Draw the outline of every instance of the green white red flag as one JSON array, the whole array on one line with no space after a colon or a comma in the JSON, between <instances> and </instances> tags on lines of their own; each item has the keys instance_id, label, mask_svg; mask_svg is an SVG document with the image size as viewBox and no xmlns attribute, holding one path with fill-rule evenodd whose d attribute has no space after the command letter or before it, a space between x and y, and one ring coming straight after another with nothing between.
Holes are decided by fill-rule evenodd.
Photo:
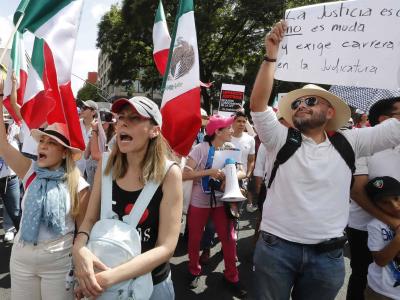
<instances>
[{"instance_id":1,"label":"green white red flag","mask_svg":"<svg viewBox=\"0 0 400 300\"><path fill-rule=\"evenodd\" d=\"M181 155L186 156L189 152L201 126L200 103L200 91L199 62L197 41L194 14L194 9L193 0L180 0L178 14L175 23L166 72L165 72L163 84L163 94L161 108L163 119L162 133L167 140L174 151Z\"/></svg>"},{"instance_id":2,"label":"green white red flag","mask_svg":"<svg viewBox=\"0 0 400 300\"><path fill-rule=\"evenodd\" d=\"M170 37L163 8L162 1L160 0L157 10L153 27L153 31L152 35L154 48L153 51L153 55L154 61L159 72L163 76L165 72L167 66L169 50L171 42L171 37Z\"/></svg>"},{"instance_id":3,"label":"green white red flag","mask_svg":"<svg viewBox=\"0 0 400 300\"><path fill-rule=\"evenodd\" d=\"M17 102L20 107L23 103L23 100L27 79L28 68L27 65L23 40L23 35L17 31L14 36L10 56L10 63L7 69L7 77L4 84L4 93L5 97L3 103L9 113L18 124L21 120L17 116L12 107L10 98L12 87L12 73L15 72L17 84Z\"/></svg>"},{"instance_id":4,"label":"green white red flag","mask_svg":"<svg viewBox=\"0 0 400 300\"><path fill-rule=\"evenodd\" d=\"M71 71L77 33L83 4L83 0L22 0L14 16L15 25L22 14L22 21L17 30L22 33L29 29L36 37L32 54L32 65L29 71L27 84L23 103L21 110L22 117L30 129L39 127L44 124L63 123L67 126L71 146L83 149L85 148L75 101L71 87Z\"/></svg>"}]
</instances>

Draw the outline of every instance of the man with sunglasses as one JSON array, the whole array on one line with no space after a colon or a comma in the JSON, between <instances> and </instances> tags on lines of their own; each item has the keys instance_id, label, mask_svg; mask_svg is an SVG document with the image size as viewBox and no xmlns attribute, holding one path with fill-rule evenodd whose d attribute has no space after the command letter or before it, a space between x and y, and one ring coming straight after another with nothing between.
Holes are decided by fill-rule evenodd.
<instances>
[{"instance_id":1,"label":"man with sunglasses","mask_svg":"<svg viewBox=\"0 0 400 300\"><path fill-rule=\"evenodd\" d=\"M287 24L283 21L276 24L265 38L266 55L258 73L251 96L252 118L260 138L266 148L269 161L276 161L276 157L283 146L294 142L297 146L296 150L276 171L275 176L268 190L264 205L259 237L254 256L254 265L256 286L255 299L288 299L327 300L335 298L344 281L345 269L342 249L345 239L343 232L348 220L350 190L352 171L342 155L333 145L328 135L337 131L346 124L350 117L350 109L341 99L316 85L307 85L300 89L289 92L278 104L280 114L290 125L298 130L289 129L279 123L271 107L267 107L267 102L271 95L276 61L279 45L285 34ZM375 127L355 130L346 130L338 133L354 152L355 157L366 156L400 144L400 122L392 118ZM297 136L288 136L288 132L296 132Z\"/></svg>"},{"instance_id":2,"label":"man with sunglasses","mask_svg":"<svg viewBox=\"0 0 400 300\"><path fill-rule=\"evenodd\" d=\"M92 124L97 114L98 107L97 103L92 100L88 100L86 101L82 101L80 107L80 122L83 138L86 146L89 146L88 145L92 130ZM85 176L86 165L86 161L83 156L79 161L76 162L77 166L78 167L80 171L82 176Z\"/></svg>"}]
</instances>

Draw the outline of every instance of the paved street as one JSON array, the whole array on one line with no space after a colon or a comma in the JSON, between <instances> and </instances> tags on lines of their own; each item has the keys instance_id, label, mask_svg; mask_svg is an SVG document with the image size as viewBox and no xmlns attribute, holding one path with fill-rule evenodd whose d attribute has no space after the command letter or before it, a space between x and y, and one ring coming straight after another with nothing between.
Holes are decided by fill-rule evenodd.
<instances>
[{"instance_id":1,"label":"paved street","mask_svg":"<svg viewBox=\"0 0 400 300\"><path fill-rule=\"evenodd\" d=\"M186 246L182 238L172 260L172 274L175 287L176 299L196 299L209 300L214 299L223 300L234 299L224 287L222 283L222 279L223 263L222 256L217 253L220 249L220 244L218 244L212 249L210 262L203 269L205 275L201 277L200 286L195 290L189 290L187 282L187 264L188 258L186 252ZM252 278L252 256L254 225L255 212L252 215L245 213L241 222L240 220L240 227L238 245L238 257L240 262L238 264L240 275L243 284L251 290ZM8 264L10 255L11 246L0 242L0 300L10 300L10 281ZM336 300L345 300L348 273L349 269L349 261L346 257L346 277L345 284ZM2 230L0 233L0 240L3 236ZM251 299L251 294L248 298ZM0 217L0 224L2 219Z\"/></svg>"}]
</instances>

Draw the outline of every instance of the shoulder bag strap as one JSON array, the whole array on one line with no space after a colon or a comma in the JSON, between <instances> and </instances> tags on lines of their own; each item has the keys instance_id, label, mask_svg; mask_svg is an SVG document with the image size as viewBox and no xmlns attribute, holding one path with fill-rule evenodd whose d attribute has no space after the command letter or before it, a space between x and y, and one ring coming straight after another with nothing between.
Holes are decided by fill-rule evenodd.
<instances>
[{"instance_id":1,"label":"shoulder bag strap","mask_svg":"<svg viewBox=\"0 0 400 300\"><path fill-rule=\"evenodd\" d=\"M152 181L148 183L147 182L136 201L134 206L129 215L124 217L124 222L132 225L135 229L138 224L145 210L149 204L160 184ZM164 176L170 168L175 162L167 160L165 169Z\"/></svg>"},{"instance_id":2,"label":"shoulder bag strap","mask_svg":"<svg viewBox=\"0 0 400 300\"><path fill-rule=\"evenodd\" d=\"M210 147L209 147L207 159L205 167L205 169L210 169L212 166L215 153L215 147L210 143L209 142ZM203 176L202 178L201 176L201 181L203 192L207 193L208 194L210 193L210 189L209 184L210 176Z\"/></svg>"}]
</instances>

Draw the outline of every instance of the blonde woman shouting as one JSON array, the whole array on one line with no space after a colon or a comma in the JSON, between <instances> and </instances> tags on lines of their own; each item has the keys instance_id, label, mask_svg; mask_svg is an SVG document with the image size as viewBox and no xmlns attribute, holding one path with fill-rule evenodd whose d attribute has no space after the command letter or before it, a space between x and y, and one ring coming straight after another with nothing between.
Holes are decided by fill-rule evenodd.
<instances>
[{"instance_id":1,"label":"blonde woman shouting","mask_svg":"<svg viewBox=\"0 0 400 300\"><path fill-rule=\"evenodd\" d=\"M146 97L134 97L130 99L119 99L112 105L112 111L118 115L116 126L116 142L109 157L104 173L98 168L96 173L88 210L74 246L73 255L76 273L79 283L79 297L83 295L87 297L99 296L110 287L117 284L151 272L153 283L153 292L150 299L174 299L174 293L171 279L169 261L174 252L179 236L182 207L182 181L180 168L176 165L172 165L167 171L165 176L166 163L170 155L169 148L161 134L160 129L162 122L161 114L156 104ZM152 197L136 228L141 234L142 253L126 262L113 268L106 266L85 246L93 226L99 220L101 201L101 189L102 181L111 171L112 177L112 188L113 212L120 220L127 215L135 204L142 190L149 181L161 183Z\"/></svg>"}]
</instances>

